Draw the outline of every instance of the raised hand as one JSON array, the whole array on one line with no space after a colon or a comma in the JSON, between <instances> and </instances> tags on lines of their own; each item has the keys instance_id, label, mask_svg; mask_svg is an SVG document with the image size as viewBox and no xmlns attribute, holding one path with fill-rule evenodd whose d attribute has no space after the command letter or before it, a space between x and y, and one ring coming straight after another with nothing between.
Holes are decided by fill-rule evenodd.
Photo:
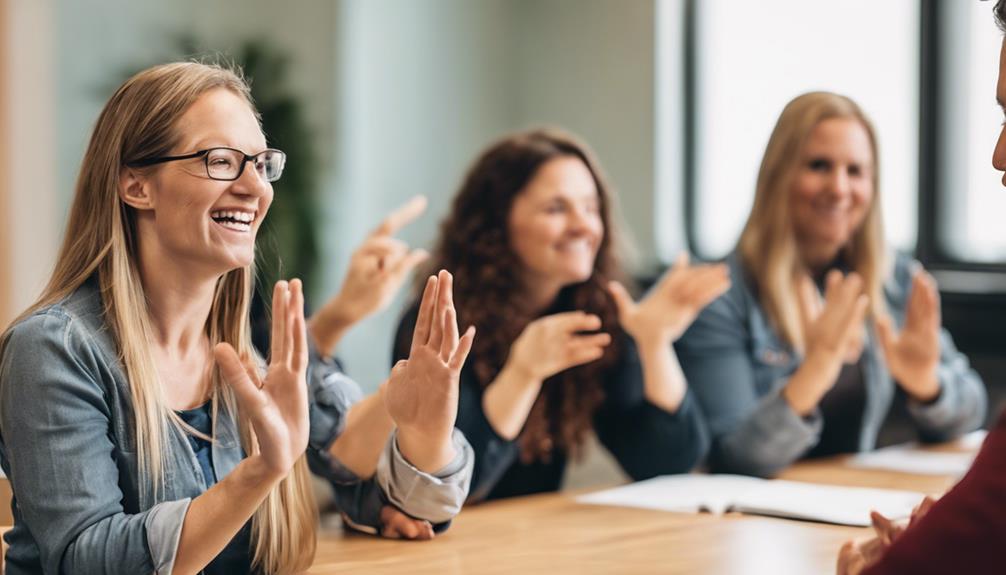
<instances>
[{"instance_id":1,"label":"raised hand","mask_svg":"<svg viewBox=\"0 0 1006 575\"><path fill-rule=\"evenodd\" d=\"M579 311L574 311L545 316L529 323L512 345L505 368L525 380L538 383L566 369L599 359L612 338L608 333L582 333L600 329L602 324L598 316Z\"/></svg>"},{"instance_id":2,"label":"raised hand","mask_svg":"<svg viewBox=\"0 0 1006 575\"><path fill-rule=\"evenodd\" d=\"M879 318L877 322L878 335L888 368L893 378L908 393L917 400L926 401L934 399L939 393L939 382L937 376L940 355L939 334L941 319L939 295L935 280L926 272L918 270L913 274L912 286L907 305L904 325L900 333L896 332L889 317Z\"/></svg>"},{"instance_id":3,"label":"raised hand","mask_svg":"<svg viewBox=\"0 0 1006 575\"><path fill-rule=\"evenodd\" d=\"M844 277L838 270L832 270L827 276L824 302L822 302L812 281L806 276L802 277L798 286L798 293L804 329L804 360L783 389L781 393L796 413L806 415L813 411L824 395L836 382L843 362L857 361L862 348L863 323L869 302L868 298L863 292L863 283L858 274L852 273Z\"/></svg>"},{"instance_id":4,"label":"raised hand","mask_svg":"<svg viewBox=\"0 0 1006 575\"><path fill-rule=\"evenodd\" d=\"M826 277L825 297L823 303L815 286L808 276L801 277L799 288L799 301L804 322L805 348L805 355L821 354L831 359L840 359L847 362L857 361L862 349L863 322L869 301L863 290L863 282L858 274L852 273L844 277L838 270L832 270Z\"/></svg>"},{"instance_id":5,"label":"raised hand","mask_svg":"<svg viewBox=\"0 0 1006 575\"><path fill-rule=\"evenodd\" d=\"M457 414L460 372L471 348L475 332L472 326L459 338L452 292L452 276L442 269L437 276L428 278L420 305L409 358L396 364L383 392L386 409L398 428L398 445L403 454L414 466L423 471L434 472L453 460L454 452L451 438Z\"/></svg>"},{"instance_id":6,"label":"raised hand","mask_svg":"<svg viewBox=\"0 0 1006 575\"><path fill-rule=\"evenodd\" d=\"M609 289L618 309L619 320L624 330L640 343L651 342L661 345L668 345L678 339L691 324L703 308L726 291L730 285L729 271L725 264L689 266L688 254L684 251L678 258L673 268L667 271L653 289L638 303L634 302L624 286L617 282L610 282Z\"/></svg>"},{"instance_id":7,"label":"raised hand","mask_svg":"<svg viewBox=\"0 0 1006 575\"><path fill-rule=\"evenodd\" d=\"M284 477L303 454L307 446L309 426L306 374L308 359L304 314L304 301L301 281L295 279L288 283L284 281L277 282L274 290L270 361L264 380L254 367L244 364L230 344L220 343L213 350L223 380L234 390L242 415L250 420L257 439L258 450L252 450L251 457L259 457L270 474L278 479Z\"/></svg>"},{"instance_id":8,"label":"raised hand","mask_svg":"<svg viewBox=\"0 0 1006 575\"><path fill-rule=\"evenodd\" d=\"M424 196L416 196L385 218L352 255L347 273L339 292L332 298L311 318L310 325L311 333L322 352L329 355L347 328L368 316L386 308L414 268L428 257L428 253L421 249L411 250L406 243L393 237L399 230L422 214L428 204Z\"/></svg>"}]
</instances>

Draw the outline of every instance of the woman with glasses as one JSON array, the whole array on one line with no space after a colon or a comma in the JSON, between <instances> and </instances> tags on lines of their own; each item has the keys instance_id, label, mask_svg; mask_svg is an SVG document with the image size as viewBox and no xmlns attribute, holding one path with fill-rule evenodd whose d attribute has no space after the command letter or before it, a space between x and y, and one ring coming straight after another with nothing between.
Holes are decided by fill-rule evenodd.
<instances>
[{"instance_id":1,"label":"woman with glasses","mask_svg":"<svg viewBox=\"0 0 1006 575\"><path fill-rule=\"evenodd\" d=\"M155 67L135 75L116 91L101 113L84 158L64 240L52 277L39 300L14 321L0 339L0 464L12 483L14 526L7 534L7 573L197 573L300 572L311 566L315 546L317 518L304 453L332 449L350 429L337 387L346 383L309 351L300 281L278 282L273 293L271 347L267 364L251 346L248 313L253 284L254 238L272 202L272 182L281 177L285 154L268 149L245 83L232 72L213 66L182 62ZM470 458L462 438L452 433L454 404L450 401L473 334L460 337L453 319L450 276L445 272L428 279L409 359L385 384L384 404L398 428L386 446L376 478L358 482L357 499L365 501L376 491L409 514L437 511L431 521L445 521L465 496ZM328 457L328 474L349 473Z\"/></svg>"},{"instance_id":2,"label":"woman with glasses","mask_svg":"<svg viewBox=\"0 0 1006 575\"><path fill-rule=\"evenodd\" d=\"M883 236L876 139L871 123L852 100L832 93L814 92L797 97L785 107L770 138L761 164L751 213L735 251L727 259L734 281L730 290L706 308L677 344L683 367L705 415L713 439L708 462L713 471L769 476L800 458L872 449L897 389L907 396L908 410L922 440L943 441L977 428L985 418L986 396L982 382L941 326L938 295L934 280L909 258L889 255Z\"/></svg>"},{"instance_id":3,"label":"woman with glasses","mask_svg":"<svg viewBox=\"0 0 1006 575\"><path fill-rule=\"evenodd\" d=\"M730 285L724 266L690 266L682 260L639 303L633 301L624 287L611 214L613 198L595 159L586 146L569 135L553 130L535 130L507 136L486 149L469 169L442 229L429 269L446 266L458 276L458 320L480 330L469 367L462 373L458 424L477 454L470 502L558 490L568 458L580 455L589 434L594 432L634 480L689 471L704 455L708 442L697 406L678 366L671 345L702 307ZM409 355L408 335L417 318L415 309L403 318L396 341L395 358L402 359Z\"/></svg>"}]
</instances>

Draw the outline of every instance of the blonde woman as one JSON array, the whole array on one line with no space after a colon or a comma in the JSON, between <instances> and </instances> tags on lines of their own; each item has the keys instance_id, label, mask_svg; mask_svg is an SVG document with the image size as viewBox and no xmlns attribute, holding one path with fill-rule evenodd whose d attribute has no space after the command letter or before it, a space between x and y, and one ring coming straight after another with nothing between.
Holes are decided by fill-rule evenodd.
<instances>
[{"instance_id":1,"label":"blonde woman","mask_svg":"<svg viewBox=\"0 0 1006 575\"><path fill-rule=\"evenodd\" d=\"M195 573L300 572L311 565L316 539L316 514L303 455L306 449L335 449L345 406L319 400L340 383L323 362L310 359L300 282L279 282L274 289L271 351L267 369L250 344L248 309L253 280L254 239L273 197L271 183L281 176L286 155L267 146L245 83L234 73L209 65L183 63L153 67L133 77L117 90L100 115L83 162L63 244L53 274L41 298L4 333L0 350L0 460L14 491L14 526L7 534L7 573ZM410 359L385 384L384 405L398 427L387 447L374 482L408 514L415 493L425 492L443 508L466 492L466 444L452 432L457 379L473 334L459 337L453 319L449 274L429 279Z\"/></svg>"},{"instance_id":2,"label":"blonde woman","mask_svg":"<svg viewBox=\"0 0 1006 575\"><path fill-rule=\"evenodd\" d=\"M986 394L981 381L941 326L938 294L934 280L906 256L889 256L883 236L875 133L870 122L852 100L832 93L819 92L800 95L786 106L769 140L759 173L753 208L735 251L727 259L733 279L732 288L706 309L677 344L681 363L706 416L713 440L708 462L711 470L767 476L803 457L872 449L896 391L907 394L909 411L922 441L942 441L979 427L986 413Z\"/></svg>"}]
</instances>

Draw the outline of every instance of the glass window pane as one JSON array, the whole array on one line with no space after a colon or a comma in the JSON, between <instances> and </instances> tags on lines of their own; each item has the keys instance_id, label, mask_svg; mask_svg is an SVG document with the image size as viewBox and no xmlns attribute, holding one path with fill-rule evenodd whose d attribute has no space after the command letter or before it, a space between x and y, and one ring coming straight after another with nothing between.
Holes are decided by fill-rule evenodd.
<instances>
[{"instance_id":1,"label":"glass window pane","mask_svg":"<svg viewBox=\"0 0 1006 575\"><path fill-rule=\"evenodd\" d=\"M1001 175L991 165L992 152L1004 117L995 101L996 74L1002 35L993 22L991 2L948 2L941 4L946 50L943 63L940 157L942 161L938 218L939 244L949 256L960 261L989 263L1006 261L1006 236L1002 232L1001 218L1006 209L1006 190L1002 190Z\"/></svg>"},{"instance_id":2,"label":"glass window pane","mask_svg":"<svg viewBox=\"0 0 1006 575\"><path fill-rule=\"evenodd\" d=\"M881 196L888 238L896 248L914 249L917 221L919 17L919 0L845 0L839 3L821 0L761 0L757 2L739 2L735 0L703 0L696 3L696 29L695 208L697 252L714 258L731 251L750 210L758 168L771 130L784 105L798 94L814 90L830 90L855 99L876 124L880 148Z\"/></svg>"}]
</instances>

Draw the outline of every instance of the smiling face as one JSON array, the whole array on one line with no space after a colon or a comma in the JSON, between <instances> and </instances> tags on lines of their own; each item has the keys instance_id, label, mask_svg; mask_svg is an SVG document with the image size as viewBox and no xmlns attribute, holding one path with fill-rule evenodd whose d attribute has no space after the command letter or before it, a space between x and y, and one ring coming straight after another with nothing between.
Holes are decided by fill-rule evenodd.
<instances>
[{"instance_id":1,"label":"smiling face","mask_svg":"<svg viewBox=\"0 0 1006 575\"><path fill-rule=\"evenodd\" d=\"M236 181L221 181L209 179L205 162L220 162L224 159L211 156L163 163L143 175L124 178L123 200L137 209L137 228L142 254L158 258L218 275L253 263L255 237L273 199L272 186L249 164ZM200 96L184 114L175 127L178 143L169 151L169 155L183 155L215 147L231 147L252 155L266 149L266 142L253 111L243 98L226 89L214 89Z\"/></svg>"},{"instance_id":2,"label":"smiling face","mask_svg":"<svg viewBox=\"0 0 1006 575\"><path fill-rule=\"evenodd\" d=\"M870 136L861 122L852 118L832 118L819 122L810 134L798 167L791 192L791 205L796 236L802 252L814 261L809 264L825 264L833 259L841 248L847 244L864 221L874 196L874 161Z\"/></svg>"},{"instance_id":3,"label":"smiling face","mask_svg":"<svg viewBox=\"0 0 1006 575\"><path fill-rule=\"evenodd\" d=\"M600 199L595 179L586 165L578 157L562 156L550 160L540 166L531 180L515 198L509 214L508 225L511 248L523 265L525 279L535 286L543 289L556 291L564 286L585 281L591 276L599 248L605 232L600 210Z\"/></svg>"}]
</instances>

